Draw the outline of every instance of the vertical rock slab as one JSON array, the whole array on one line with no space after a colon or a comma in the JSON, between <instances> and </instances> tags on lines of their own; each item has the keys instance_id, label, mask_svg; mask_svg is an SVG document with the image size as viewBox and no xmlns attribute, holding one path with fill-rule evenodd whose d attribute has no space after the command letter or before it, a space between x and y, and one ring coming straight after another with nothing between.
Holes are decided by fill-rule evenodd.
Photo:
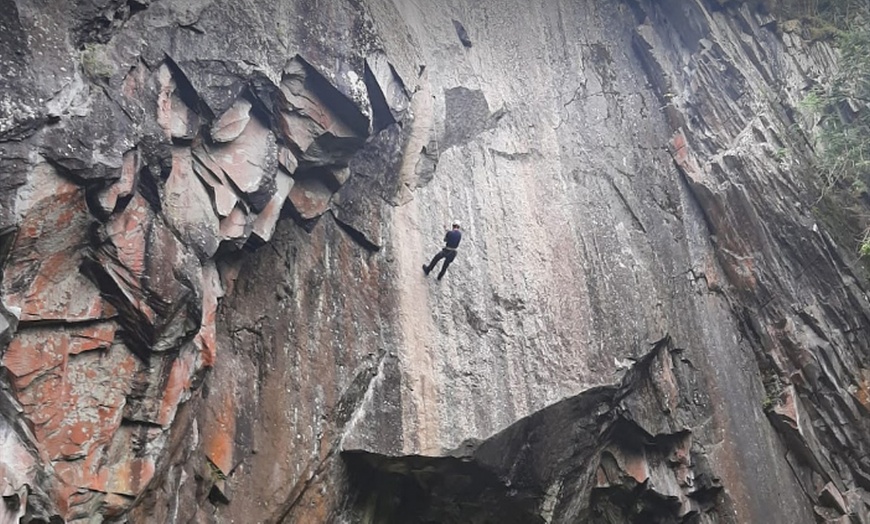
<instances>
[{"instance_id":1,"label":"vertical rock slab","mask_svg":"<svg viewBox=\"0 0 870 524\"><path fill-rule=\"evenodd\" d=\"M180 350L179 354L160 354L152 356L148 366L139 369L131 380L132 387L124 409L124 419L154 427L162 427L168 430L180 403L188 399L192 383L197 373L202 367L199 350L190 342Z\"/></svg>"},{"instance_id":2,"label":"vertical rock slab","mask_svg":"<svg viewBox=\"0 0 870 524\"><path fill-rule=\"evenodd\" d=\"M159 90L157 96L157 110L156 119L168 139L192 139L198 134L200 122L199 116L183 101L178 91L177 83L168 64L164 62L158 68L156 74Z\"/></svg>"},{"instance_id":3,"label":"vertical rock slab","mask_svg":"<svg viewBox=\"0 0 870 524\"><path fill-rule=\"evenodd\" d=\"M203 295L202 318L199 330L194 340L195 345L199 349L201 361L203 366L209 367L215 365L217 347L216 334L216 317L219 300L225 295L219 272L214 263L208 263L203 268Z\"/></svg>"},{"instance_id":4,"label":"vertical rock slab","mask_svg":"<svg viewBox=\"0 0 870 524\"><path fill-rule=\"evenodd\" d=\"M179 241L142 196L137 193L123 212L110 220L103 228L103 242L92 254L88 265L89 271L120 312L119 321L124 329L124 336L130 343L130 347L146 360L152 351L159 352L178 347L197 332L201 316L201 267L195 256Z\"/></svg>"},{"instance_id":5,"label":"vertical rock slab","mask_svg":"<svg viewBox=\"0 0 870 524\"><path fill-rule=\"evenodd\" d=\"M175 147L172 151L172 169L165 185L162 212L169 226L177 232L182 243L193 250L202 262L211 259L217 250L220 240L219 222L206 189L200 178L196 176L193 166L193 158L189 148Z\"/></svg>"}]
</instances>

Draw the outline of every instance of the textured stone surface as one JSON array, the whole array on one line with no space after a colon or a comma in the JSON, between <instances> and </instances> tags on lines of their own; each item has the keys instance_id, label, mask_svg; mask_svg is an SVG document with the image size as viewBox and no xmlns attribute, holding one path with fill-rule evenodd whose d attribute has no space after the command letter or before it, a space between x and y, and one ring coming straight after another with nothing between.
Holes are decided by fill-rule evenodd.
<instances>
[{"instance_id":1,"label":"textured stone surface","mask_svg":"<svg viewBox=\"0 0 870 524\"><path fill-rule=\"evenodd\" d=\"M28 486L35 484L36 459L24 445L9 425L4 420L0 429L0 494L6 502L0 512L0 522L14 524L24 517L28 507Z\"/></svg>"},{"instance_id":2,"label":"textured stone surface","mask_svg":"<svg viewBox=\"0 0 870 524\"><path fill-rule=\"evenodd\" d=\"M274 176L277 169L277 150L272 132L256 119L250 119L236 139L229 144L215 146L208 151L215 164L222 170L230 184L243 196L254 210L258 212L262 210L275 190Z\"/></svg>"},{"instance_id":3,"label":"textured stone surface","mask_svg":"<svg viewBox=\"0 0 870 524\"><path fill-rule=\"evenodd\" d=\"M172 169L166 182L163 203L163 210L169 226L174 230L183 244L192 248L200 260L207 260L213 257L218 248L220 240L219 222L212 205L212 201L204 185L194 172L190 150L186 148L173 148Z\"/></svg>"},{"instance_id":4,"label":"textured stone surface","mask_svg":"<svg viewBox=\"0 0 870 524\"><path fill-rule=\"evenodd\" d=\"M688 370L667 338L662 340L625 376L621 384L596 388L559 402L521 420L484 441L467 440L443 457L392 457L356 452L346 454L354 481L360 484L363 513L355 516L383 521L436 522L678 522L692 519L699 522L729 522L732 516L722 510L724 490L703 459L703 451L693 440L691 431L681 430L649 433L646 395L667 383L671 410L656 412L654 423L679 425L680 412L693 409L688 389Z\"/></svg>"},{"instance_id":5,"label":"textured stone surface","mask_svg":"<svg viewBox=\"0 0 870 524\"><path fill-rule=\"evenodd\" d=\"M2 518L78 522L368 522L870 522L868 450L870 391L868 280L817 203L806 124L795 109L809 87L835 69L836 54L828 42L802 40L797 22L779 21L740 2L634 0L598 2L496 0L447 4L388 0L352 2L199 0L46 2L0 1L6 13L0 29L0 320L0 419ZM465 225L459 255L442 282L419 272L454 219Z\"/></svg>"},{"instance_id":6,"label":"textured stone surface","mask_svg":"<svg viewBox=\"0 0 870 524\"><path fill-rule=\"evenodd\" d=\"M112 218L105 226L103 232L104 239L93 255L90 266L94 278L122 312L121 319L127 339L143 356L152 351L163 351L175 348L199 326L201 306L196 299L201 296L201 269L190 249L183 244L142 196L136 195L122 213Z\"/></svg>"},{"instance_id":7,"label":"textured stone surface","mask_svg":"<svg viewBox=\"0 0 870 524\"><path fill-rule=\"evenodd\" d=\"M29 173L28 183L17 191L16 211L21 218L4 270L2 285L4 301L8 307L16 308L18 318L23 321L53 320L82 321L104 318L113 314L113 310L100 296L97 288L77 270L82 261L82 250L87 244L88 226L91 219L86 206L84 192L74 184L60 177L49 164L41 163Z\"/></svg>"}]
</instances>

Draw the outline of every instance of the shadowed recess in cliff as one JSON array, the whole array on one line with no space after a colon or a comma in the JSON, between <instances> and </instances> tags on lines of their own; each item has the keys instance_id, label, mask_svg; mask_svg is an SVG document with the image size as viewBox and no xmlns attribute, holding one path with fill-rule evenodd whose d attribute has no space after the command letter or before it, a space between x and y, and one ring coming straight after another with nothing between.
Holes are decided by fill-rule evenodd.
<instances>
[{"instance_id":1,"label":"shadowed recess in cliff","mask_svg":"<svg viewBox=\"0 0 870 524\"><path fill-rule=\"evenodd\" d=\"M694 448L689 428L656 434L647 419L652 412L671 421L656 428L674 427L678 414L660 409L670 399L662 398L661 383L674 375L672 353L676 353L668 336L655 343L652 349L627 372L621 384L594 388L552 405L521 420L484 441L469 441L440 457L413 456L395 457L351 450L343 453L356 493L355 511L363 522L416 523L518 522L664 523L717 522L717 517L727 514L727 497L706 459Z\"/></svg>"},{"instance_id":2,"label":"shadowed recess in cliff","mask_svg":"<svg viewBox=\"0 0 870 524\"><path fill-rule=\"evenodd\" d=\"M78 46L83 46L89 43L104 43L111 39L114 33L122 27L130 17L146 9L152 0L112 0L108 2L89 0L83 2L77 2L75 16L82 21L75 29L77 34L76 38Z\"/></svg>"},{"instance_id":3,"label":"shadowed recess in cliff","mask_svg":"<svg viewBox=\"0 0 870 524\"><path fill-rule=\"evenodd\" d=\"M432 522L457 523L498 522L508 524L541 523L546 522L535 514L535 499L519 494L494 474L482 468L476 463L453 457L436 458L417 456L395 458L361 453L347 453L344 457L351 472L351 482L360 487L358 514L362 522L377 522L387 524L412 524Z\"/></svg>"}]
</instances>

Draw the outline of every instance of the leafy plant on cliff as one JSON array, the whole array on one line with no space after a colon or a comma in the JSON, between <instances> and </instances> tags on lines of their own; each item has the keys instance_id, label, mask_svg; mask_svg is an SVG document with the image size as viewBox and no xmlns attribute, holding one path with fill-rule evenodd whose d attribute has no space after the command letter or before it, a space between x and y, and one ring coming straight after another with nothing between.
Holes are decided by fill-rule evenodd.
<instances>
[{"instance_id":1,"label":"leafy plant on cliff","mask_svg":"<svg viewBox=\"0 0 870 524\"><path fill-rule=\"evenodd\" d=\"M866 231L862 241L859 249L859 253L861 257L870 257L870 230Z\"/></svg>"},{"instance_id":2,"label":"leafy plant on cliff","mask_svg":"<svg viewBox=\"0 0 870 524\"><path fill-rule=\"evenodd\" d=\"M856 196L866 198L870 181L870 30L863 28L841 31L836 39L841 54L839 69L828 84L815 87L804 101L803 106L814 117L816 124L816 148L818 167L827 191L836 187L847 188ZM865 230L859 248L859 255L864 256L870 255L870 230Z\"/></svg>"},{"instance_id":3,"label":"leafy plant on cliff","mask_svg":"<svg viewBox=\"0 0 870 524\"><path fill-rule=\"evenodd\" d=\"M105 46L98 44L89 43L84 46L81 56L81 61L83 70L88 77L95 81L107 81L111 76L113 72L113 67L111 61L106 55Z\"/></svg>"},{"instance_id":4,"label":"leafy plant on cliff","mask_svg":"<svg viewBox=\"0 0 870 524\"><path fill-rule=\"evenodd\" d=\"M807 23L813 39L822 39L834 36L838 30L848 27L859 13L866 12L866 0L747 0L747 3L764 12L770 13L783 20L792 19L800 19Z\"/></svg>"},{"instance_id":5,"label":"leafy plant on cliff","mask_svg":"<svg viewBox=\"0 0 870 524\"><path fill-rule=\"evenodd\" d=\"M762 407L765 412L769 412L782 404L781 398L784 388L784 382L772 367L770 367L762 370L762 381L765 392L765 396L762 402Z\"/></svg>"}]
</instances>

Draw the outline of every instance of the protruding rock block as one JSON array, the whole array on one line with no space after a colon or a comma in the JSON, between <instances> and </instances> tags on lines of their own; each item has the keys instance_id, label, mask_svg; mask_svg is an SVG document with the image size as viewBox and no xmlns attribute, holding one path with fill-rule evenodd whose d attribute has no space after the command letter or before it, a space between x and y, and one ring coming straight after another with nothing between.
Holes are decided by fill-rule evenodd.
<instances>
[{"instance_id":1,"label":"protruding rock block","mask_svg":"<svg viewBox=\"0 0 870 524\"><path fill-rule=\"evenodd\" d=\"M253 229L253 219L243 208L241 204L234 208L229 215L220 221L220 231L222 240L232 245L237 249L242 247L246 242Z\"/></svg>"},{"instance_id":2,"label":"protruding rock block","mask_svg":"<svg viewBox=\"0 0 870 524\"><path fill-rule=\"evenodd\" d=\"M280 171L276 175L276 191L267 205L258 215L253 223L253 234L264 242L269 241L273 234L282 209L291 191L294 184L293 178Z\"/></svg>"},{"instance_id":3,"label":"protruding rock block","mask_svg":"<svg viewBox=\"0 0 870 524\"><path fill-rule=\"evenodd\" d=\"M215 116L224 114L234 104L246 87L246 78L250 71L250 65L230 60L205 60L201 58L193 60L178 59L174 62L208 110Z\"/></svg>"},{"instance_id":4,"label":"protruding rock block","mask_svg":"<svg viewBox=\"0 0 870 524\"><path fill-rule=\"evenodd\" d=\"M252 105L249 101L243 98L238 98L230 109L225 112L211 127L211 135L212 139L218 142L230 142L238 138L243 132L251 118L250 113Z\"/></svg>"},{"instance_id":5,"label":"protruding rock block","mask_svg":"<svg viewBox=\"0 0 870 524\"><path fill-rule=\"evenodd\" d=\"M328 188L324 182L316 178L306 178L296 181L289 193L289 201L292 207L292 211L297 218L304 222L314 220L324 213L328 209L332 191Z\"/></svg>"},{"instance_id":6,"label":"protruding rock block","mask_svg":"<svg viewBox=\"0 0 870 524\"><path fill-rule=\"evenodd\" d=\"M279 146L278 159L279 165L289 174L294 174L298 166L298 161L292 151L288 148L284 146Z\"/></svg>"},{"instance_id":7,"label":"protruding rock block","mask_svg":"<svg viewBox=\"0 0 870 524\"><path fill-rule=\"evenodd\" d=\"M354 121L349 122L339 116L328 100L336 101L334 97L345 97L336 89L311 66L297 56L285 68L280 89L289 108L297 111L302 115L306 116L324 132L329 132L336 136L356 136L359 129L352 129L353 124L360 125L362 115L358 113L352 117ZM316 90L322 86L325 90Z\"/></svg>"},{"instance_id":8,"label":"protruding rock block","mask_svg":"<svg viewBox=\"0 0 870 524\"><path fill-rule=\"evenodd\" d=\"M110 186L99 192L98 199L101 211L106 217L119 210L119 200L124 199L132 195L137 181L138 172L141 167L141 160L138 150L131 150L124 154L120 178Z\"/></svg>"},{"instance_id":9,"label":"protruding rock block","mask_svg":"<svg viewBox=\"0 0 870 524\"><path fill-rule=\"evenodd\" d=\"M387 59L386 55L382 52L378 51L367 56L366 61L367 72L366 81L369 96L372 101L372 107L378 131L391 124L401 120L410 105L410 98L404 84Z\"/></svg>"},{"instance_id":10,"label":"protruding rock block","mask_svg":"<svg viewBox=\"0 0 870 524\"><path fill-rule=\"evenodd\" d=\"M309 148L321 131L313 120L302 114L290 111L285 111L280 114L280 119L279 123L283 138L295 147L294 148L302 153Z\"/></svg>"},{"instance_id":11,"label":"protruding rock block","mask_svg":"<svg viewBox=\"0 0 870 524\"><path fill-rule=\"evenodd\" d=\"M215 212L219 218L227 217L232 211L240 199L230 184L221 167L214 162L208 152L198 146L191 151L194 159L193 169L202 182L209 187Z\"/></svg>"},{"instance_id":12,"label":"protruding rock block","mask_svg":"<svg viewBox=\"0 0 870 524\"><path fill-rule=\"evenodd\" d=\"M336 166L325 166L323 167L315 167L297 171L293 178L296 180L315 179L319 181L332 192L338 191L351 178L351 172L348 167Z\"/></svg>"},{"instance_id":13,"label":"protruding rock block","mask_svg":"<svg viewBox=\"0 0 870 524\"><path fill-rule=\"evenodd\" d=\"M32 171L27 185L19 191L17 211L22 217L17 235L11 247L0 286L5 304L20 311L19 318L22 322L46 320L83 321L110 317L115 313L113 308L102 299L98 289L78 270L82 260L82 248L87 245L88 226L92 221L85 204L84 191L72 183L60 177L49 164L40 164Z\"/></svg>"},{"instance_id":14,"label":"protruding rock block","mask_svg":"<svg viewBox=\"0 0 870 524\"><path fill-rule=\"evenodd\" d=\"M349 178L343 182L331 201L331 208L336 218L348 233L361 245L367 249L375 251L383 246L382 230L383 223L382 214L383 201L394 203L400 185L399 172L403 156L402 154L410 132L398 124L392 124L370 139L365 148L353 156L349 163Z\"/></svg>"},{"instance_id":15,"label":"protruding rock block","mask_svg":"<svg viewBox=\"0 0 870 524\"><path fill-rule=\"evenodd\" d=\"M369 133L368 118L349 100L312 67L297 56L287 65L279 88L283 98L283 109L279 123L284 140L293 145L299 153L299 163L308 166L341 165L360 147Z\"/></svg>"},{"instance_id":16,"label":"protruding rock block","mask_svg":"<svg viewBox=\"0 0 870 524\"><path fill-rule=\"evenodd\" d=\"M123 164L123 155L135 146L133 138L135 131L129 116L125 114L121 107L100 90L89 90L89 112L87 117L79 116L63 119L58 125L48 129L41 144L40 153L77 180L91 182L103 180L114 180L120 177Z\"/></svg>"},{"instance_id":17,"label":"protruding rock block","mask_svg":"<svg viewBox=\"0 0 870 524\"><path fill-rule=\"evenodd\" d=\"M234 141L207 148L214 163L222 169L230 183L238 190L255 211L260 211L266 206L275 190L274 176L277 170L278 152L274 136L270 130L256 118L251 118L239 136Z\"/></svg>"}]
</instances>

